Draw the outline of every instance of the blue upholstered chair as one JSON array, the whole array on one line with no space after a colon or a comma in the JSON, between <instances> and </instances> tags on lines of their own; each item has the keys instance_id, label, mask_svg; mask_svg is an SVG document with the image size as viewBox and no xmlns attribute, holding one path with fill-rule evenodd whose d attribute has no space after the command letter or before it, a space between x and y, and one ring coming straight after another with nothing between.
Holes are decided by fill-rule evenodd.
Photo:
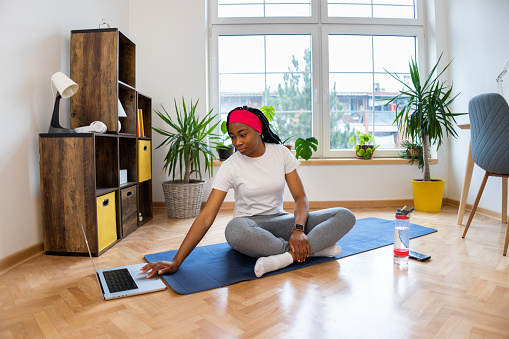
<instances>
[{"instance_id":1,"label":"blue upholstered chair","mask_svg":"<svg viewBox=\"0 0 509 339\"><path fill-rule=\"evenodd\" d=\"M502 177L509 178L509 107L507 102L500 94L494 93L490 93L477 96L471 99L468 106L470 122L471 138L471 147L474 163L486 171L467 223L462 237L465 238L467 232L469 228L489 176ZM508 223L503 255L507 254L509 238L509 225Z\"/></svg>"}]
</instances>

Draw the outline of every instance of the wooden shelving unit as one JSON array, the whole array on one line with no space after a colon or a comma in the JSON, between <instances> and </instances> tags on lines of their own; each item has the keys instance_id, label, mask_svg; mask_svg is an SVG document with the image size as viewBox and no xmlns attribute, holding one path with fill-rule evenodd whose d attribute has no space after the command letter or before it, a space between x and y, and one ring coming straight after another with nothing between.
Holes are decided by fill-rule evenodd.
<instances>
[{"instance_id":1,"label":"wooden shelving unit","mask_svg":"<svg viewBox=\"0 0 509 339\"><path fill-rule=\"evenodd\" d=\"M84 133L52 134L41 134L39 139L42 207L45 250L47 254L86 255L87 251L80 224L83 223L93 255L98 256L153 217L152 202L151 156L140 157L139 140L151 154L151 119L152 99L136 90L136 45L116 28L109 29L71 30L70 76L79 86L79 90L71 99L71 128L90 125L94 121L101 121L108 127L105 134ZM141 108L144 132L138 134L139 114ZM119 103L128 117L118 117ZM120 170L127 170L127 181L122 181ZM143 178L140 177L140 167L143 171ZM112 232L116 233L116 238L111 237Z\"/></svg>"}]
</instances>

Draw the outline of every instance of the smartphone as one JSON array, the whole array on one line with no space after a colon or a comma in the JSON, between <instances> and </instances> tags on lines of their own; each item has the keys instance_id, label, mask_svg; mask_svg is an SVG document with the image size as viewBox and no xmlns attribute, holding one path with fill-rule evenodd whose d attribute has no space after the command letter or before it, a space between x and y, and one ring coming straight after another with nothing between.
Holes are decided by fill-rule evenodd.
<instances>
[{"instance_id":1,"label":"smartphone","mask_svg":"<svg viewBox=\"0 0 509 339\"><path fill-rule=\"evenodd\" d=\"M419 253L412 251L410 251L409 254L409 258L420 261L426 261L430 259L431 257L431 256Z\"/></svg>"}]
</instances>

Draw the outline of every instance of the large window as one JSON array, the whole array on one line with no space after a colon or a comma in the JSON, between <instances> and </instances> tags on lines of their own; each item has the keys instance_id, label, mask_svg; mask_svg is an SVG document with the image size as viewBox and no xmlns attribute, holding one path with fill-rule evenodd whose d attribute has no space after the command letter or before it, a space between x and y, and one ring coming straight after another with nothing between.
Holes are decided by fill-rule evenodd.
<instances>
[{"instance_id":1,"label":"large window","mask_svg":"<svg viewBox=\"0 0 509 339\"><path fill-rule=\"evenodd\" d=\"M353 157L348 140L357 130L372 133L376 143L381 145L375 156L397 156L402 135L393 123L395 116L395 105L386 105L388 99L404 89L385 72L397 72L401 78L407 77L409 58L421 59L424 54L422 47L423 29L419 15L420 10L413 0L352 0L348 1L262 0L212 0L210 55L210 101L223 120L231 109L244 105L255 107L270 105L276 109L274 125L282 139L315 136L320 144L316 157Z\"/></svg>"}]
</instances>

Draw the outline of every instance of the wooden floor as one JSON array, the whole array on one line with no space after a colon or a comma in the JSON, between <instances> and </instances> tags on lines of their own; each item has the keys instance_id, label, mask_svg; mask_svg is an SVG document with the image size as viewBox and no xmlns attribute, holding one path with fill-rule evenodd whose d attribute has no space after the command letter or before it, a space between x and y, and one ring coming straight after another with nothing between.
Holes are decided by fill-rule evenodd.
<instances>
[{"instance_id":1,"label":"wooden floor","mask_svg":"<svg viewBox=\"0 0 509 339\"><path fill-rule=\"evenodd\" d=\"M0 276L0 338L392 338L509 338L509 257L501 256L506 226L493 218L476 216L465 240L461 238L464 226L455 225L457 209L446 205L440 213L413 213L411 222L438 229L437 233L411 240L412 250L432 255L431 261L423 263L411 261L407 270L401 270L392 264L392 246L299 270L191 295L177 295L172 290L103 302L88 258L41 255ZM177 248L193 220L169 220L162 209L157 209L153 220L133 233L96 260L103 268L143 262L143 255ZM225 241L223 229L232 211L223 211L201 244L212 244ZM372 217L392 219L396 208L352 208L357 218Z\"/></svg>"}]
</instances>

